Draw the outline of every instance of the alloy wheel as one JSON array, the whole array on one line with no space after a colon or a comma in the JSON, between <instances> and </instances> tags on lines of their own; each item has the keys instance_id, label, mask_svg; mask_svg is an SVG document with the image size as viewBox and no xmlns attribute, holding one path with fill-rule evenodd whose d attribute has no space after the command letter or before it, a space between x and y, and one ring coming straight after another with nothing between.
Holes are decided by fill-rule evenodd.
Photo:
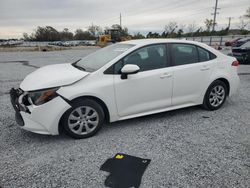
<instances>
[{"instance_id":1,"label":"alloy wheel","mask_svg":"<svg viewBox=\"0 0 250 188\"><path fill-rule=\"evenodd\" d=\"M69 116L68 121L68 125L70 130L74 133L80 135L85 135L90 133L93 132L98 125L99 121L99 116L96 110L93 108L89 106L80 106L72 111Z\"/></svg>"},{"instance_id":2,"label":"alloy wheel","mask_svg":"<svg viewBox=\"0 0 250 188\"><path fill-rule=\"evenodd\" d=\"M222 104L224 100L226 95L224 87L220 85L218 85L214 87L211 91L209 95L209 101L211 105L211 106L216 107L217 107Z\"/></svg>"}]
</instances>

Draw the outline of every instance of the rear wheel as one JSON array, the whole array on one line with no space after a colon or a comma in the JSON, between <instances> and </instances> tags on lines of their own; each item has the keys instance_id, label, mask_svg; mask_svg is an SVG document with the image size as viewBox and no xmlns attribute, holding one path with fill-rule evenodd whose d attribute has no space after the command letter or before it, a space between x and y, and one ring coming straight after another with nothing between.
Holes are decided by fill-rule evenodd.
<instances>
[{"instance_id":1,"label":"rear wheel","mask_svg":"<svg viewBox=\"0 0 250 188\"><path fill-rule=\"evenodd\" d=\"M203 103L203 107L209 110L216 110L220 108L224 103L226 99L228 91L227 87L225 83L219 80L216 80L210 85L206 92Z\"/></svg>"},{"instance_id":2,"label":"rear wheel","mask_svg":"<svg viewBox=\"0 0 250 188\"><path fill-rule=\"evenodd\" d=\"M64 114L62 124L64 129L68 135L72 137L77 139L86 138L90 137L94 135L99 131L103 124L104 120L104 112L102 108L96 101L88 99L84 99L82 100L78 100L74 101L71 108Z\"/></svg>"}]
</instances>

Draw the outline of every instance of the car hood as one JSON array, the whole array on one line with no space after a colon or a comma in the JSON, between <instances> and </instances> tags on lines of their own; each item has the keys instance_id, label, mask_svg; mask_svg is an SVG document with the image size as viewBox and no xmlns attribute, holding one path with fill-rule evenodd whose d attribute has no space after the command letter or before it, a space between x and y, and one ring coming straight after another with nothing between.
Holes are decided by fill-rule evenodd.
<instances>
[{"instance_id":1,"label":"car hood","mask_svg":"<svg viewBox=\"0 0 250 188\"><path fill-rule=\"evenodd\" d=\"M70 64L56 64L54 65L49 65L38 69L27 76L25 78L22 83L21 82L20 88L25 91L30 91L43 89L56 87L71 84L83 78L89 74L89 73L78 69L74 67Z\"/></svg>"}]
</instances>

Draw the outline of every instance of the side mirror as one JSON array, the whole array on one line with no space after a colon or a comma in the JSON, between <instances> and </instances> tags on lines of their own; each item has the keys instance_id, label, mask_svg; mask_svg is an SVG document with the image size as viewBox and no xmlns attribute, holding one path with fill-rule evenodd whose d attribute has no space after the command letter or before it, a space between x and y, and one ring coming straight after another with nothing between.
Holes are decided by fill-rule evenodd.
<instances>
[{"instance_id":1,"label":"side mirror","mask_svg":"<svg viewBox=\"0 0 250 188\"><path fill-rule=\"evenodd\" d=\"M134 74L138 73L140 69L139 66L132 64L126 64L126 66L125 64L121 70L121 79L127 79L127 75L130 74Z\"/></svg>"}]
</instances>

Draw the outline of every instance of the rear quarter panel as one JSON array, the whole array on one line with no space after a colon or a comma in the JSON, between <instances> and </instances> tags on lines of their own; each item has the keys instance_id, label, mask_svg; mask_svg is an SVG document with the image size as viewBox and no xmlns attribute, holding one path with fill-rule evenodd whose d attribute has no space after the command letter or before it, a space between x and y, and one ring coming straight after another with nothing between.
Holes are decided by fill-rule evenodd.
<instances>
[{"instance_id":1,"label":"rear quarter panel","mask_svg":"<svg viewBox=\"0 0 250 188\"><path fill-rule=\"evenodd\" d=\"M217 62L217 66L216 70L215 68L211 77L210 83L211 83L215 80L222 78L226 79L229 83L230 88L229 95L230 96L236 93L239 86L239 77L237 72L237 68L236 66L232 66L232 62L237 60L236 59L236 58L228 56L221 54L223 55L218 56L216 60Z\"/></svg>"}]
</instances>

